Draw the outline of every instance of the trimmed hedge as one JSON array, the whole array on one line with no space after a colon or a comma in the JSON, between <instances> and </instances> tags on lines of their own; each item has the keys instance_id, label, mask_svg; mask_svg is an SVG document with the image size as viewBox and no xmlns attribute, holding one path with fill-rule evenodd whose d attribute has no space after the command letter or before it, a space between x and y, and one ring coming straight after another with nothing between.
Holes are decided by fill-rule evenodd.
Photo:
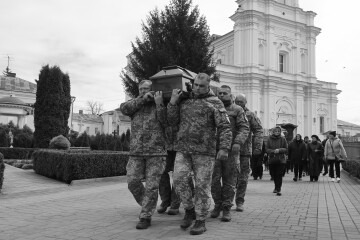
<instances>
[{"instance_id":1,"label":"trimmed hedge","mask_svg":"<svg viewBox=\"0 0 360 240\"><path fill-rule=\"evenodd\" d=\"M4 156L4 159L31 159L31 156L34 151L39 150L35 148L18 148L0 147L0 154L1 152Z\"/></svg>"},{"instance_id":2,"label":"trimmed hedge","mask_svg":"<svg viewBox=\"0 0 360 240\"><path fill-rule=\"evenodd\" d=\"M5 165L3 161L4 156L2 156L4 155L0 153L0 193L3 185L4 177L4 175Z\"/></svg>"},{"instance_id":3,"label":"trimmed hedge","mask_svg":"<svg viewBox=\"0 0 360 240\"><path fill-rule=\"evenodd\" d=\"M342 166L344 170L345 170L351 175L355 177L360 179L360 161L353 160L349 160L344 163L342 163Z\"/></svg>"},{"instance_id":4,"label":"trimmed hedge","mask_svg":"<svg viewBox=\"0 0 360 240\"><path fill-rule=\"evenodd\" d=\"M100 151L83 151L49 150L42 149L34 152L32 156L33 158L33 167L36 173L47 177L56 179L70 184L72 180L87 179L93 178L108 177L126 175L126 166L129 157L128 152Z\"/></svg>"}]
</instances>

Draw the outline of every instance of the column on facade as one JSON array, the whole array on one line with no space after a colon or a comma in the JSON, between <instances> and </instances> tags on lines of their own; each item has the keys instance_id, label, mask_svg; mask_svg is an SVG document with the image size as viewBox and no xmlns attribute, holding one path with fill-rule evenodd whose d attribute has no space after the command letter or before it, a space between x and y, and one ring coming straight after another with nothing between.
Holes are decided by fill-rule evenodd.
<instances>
[{"instance_id":1,"label":"column on facade","mask_svg":"<svg viewBox=\"0 0 360 240\"><path fill-rule=\"evenodd\" d=\"M264 99L263 97L264 104L263 102L264 110L264 119L262 119L263 123L263 128L268 129L273 128L276 124L276 102L277 84L273 81L271 79L267 79L265 84L264 91Z\"/></svg>"},{"instance_id":2,"label":"column on facade","mask_svg":"<svg viewBox=\"0 0 360 240\"><path fill-rule=\"evenodd\" d=\"M255 112L255 110L258 114L259 117L260 115L260 105L261 105L260 101L261 93L261 89L260 80L252 77L249 83L247 84L250 86L249 91L249 93L247 97L248 105L251 111Z\"/></svg>"},{"instance_id":3,"label":"column on facade","mask_svg":"<svg viewBox=\"0 0 360 240\"><path fill-rule=\"evenodd\" d=\"M242 44L241 35L241 30L240 23L236 23L234 27L234 65L236 66L240 66L241 64L241 57L243 53L242 54L241 48Z\"/></svg>"},{"instance_id":4,"label":"column on facade","mask_svg":"<svg viewBox=\"0 0 360 240\"><path fill-rule=\"evenodd\" d=\"M316 40L314 36L313 35L312 37L313 33L310 33L310 36L307 37L308 55L307 59L308 59L309 64L308 65L309 69L308 70L308 74L312 77L316 77L316 65L315 59L316 61L315 50Z\"/></svg>"},{"instance_id":5,"label":"column on facade","mask_svg":"<svg viewBox=\"0 0 360 240\"><path fill-rule=\"evenodd\" d=\"M317 125L318 121L317 116L317 101L318 97L317 90L313 86L309 86L307 90L307 94L305 102L306 109L305 110L307 117L305 124L305 135L310 136L313 134L318 134Z\"/></svg>"},{"instance_id":6,"label":"column on facade","mask_svg":"<svg viewBox=\"0 0 360 240\"><path fill-rule=\"evenodd\" d=\"M295 91L296 117L296 125L298 125L297 130L296 128L297 133L304 135L305 131L304 126L305 125L304 120L304 99L305 95L304 93L304 89L302 85L295 85Z\"/></svg>"}]
</instances>

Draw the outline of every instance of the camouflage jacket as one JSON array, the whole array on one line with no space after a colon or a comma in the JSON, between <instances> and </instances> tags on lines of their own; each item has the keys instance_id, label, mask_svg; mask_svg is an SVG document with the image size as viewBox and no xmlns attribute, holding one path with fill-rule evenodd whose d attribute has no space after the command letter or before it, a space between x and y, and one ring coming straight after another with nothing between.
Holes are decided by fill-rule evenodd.
<instances>
[{"instance_id":1,"label":"camouflage jacket","mask_svg":"<svg viewBox=\"0 0 360 240\"><path fill-rule=\"evenodd\" d=\"M252 112L247 108L245 106L244 110L249 123L250 130L247 138L244 144L242 145L241 146L240 151L240 155L245 156L251 156L252 154L253 149L257 149L260 151L262 150L263 140L263 130L260 119Z\"/></svg>"},{"instance_id":2,"label":"camouflage jacket","mask_svg":"<svg viewBox=\"0 0 360 240\"><path fill-rule=\"evenodd\" d=\"M195 95L191 94L188 99L183 100L179 105L173 105L169 102L167 109L167 116L169 124L173 126L179 125L179 129L176 140L174 150L182 152L187 152L195 154L216 156L216 132L218 132L220 141L219 148L229 150L231 146L232 136L230 124L223 103L216 97L214 93L210 90L208 94L202 97L196 97Z\"/></svg>"},{"instance_id":3,"label":"camouflage jacket","mask_svg":"<svg viewBox=\"0 0 360 240\"><path fill-rule=\"evenodd\" d=\"M230 122L232 134L232 144L237 144L244 145L247 138L249 134L249 124L244 111L243 108L235 104L230 104L226 109ZM217 136L217 149L219 149L219 144L220 140L219 136Z\"/></svg>"},{"instance_id":4,"label":"camouflage jacket","mask_svg":"<svg viewBox=\"0 0 360 240\"><path fill-rule=\"evenodd\" d=\"M166 125L166 107L157 107L154 102L147 103L142 97L138 97L121 104L120 111L125 115L131 117L131 128L130 151L130 155L143 156L143 155L152 156L161 156L166 155L165 146L165 136L164 129Z\"/></svg>"}]
</instances>

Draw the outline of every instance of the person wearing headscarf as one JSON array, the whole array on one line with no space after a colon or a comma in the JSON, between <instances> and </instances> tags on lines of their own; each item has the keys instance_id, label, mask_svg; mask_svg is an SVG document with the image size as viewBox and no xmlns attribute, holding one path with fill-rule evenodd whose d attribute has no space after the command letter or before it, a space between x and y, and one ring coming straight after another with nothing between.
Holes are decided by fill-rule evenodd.
<instances>
[{"instance_id":1,"label":"person wearing headscarf","mask_svg":"<svg viewBox=\"0 0 360 240\"><path fill-rule=\"evenodd\" d=\"M285 137L281 136L281 128L277 125L273 130L271 135L266 143L266 152L269 157L269 168L271 172L274 182L275 188L273 192L277 194L277 196L281 196L282 179L285 171L286 160L285 155L288 151L288 145Z\"/></svg>"},{"instance_id":2,"label":"person wearing headscarf","mask_svg":"<svg viewBox=\"0 0 360 240\"><path fill-rule=\"evenodd\" d=\"M307 152L307 160L309 164L309 169L310 181L318 181L318 178L322 169L322 162L323 148L319 138L316 134L311 136L311 141L308 145Z\"/></svg>"},{"instance_id":3,"label":"person wearing headscarf","mask_svg":"<svg viewBox=\"0 0 360 240\"><path fill-rule=\"evenodd\" d=\"M302 179L303 165L307 164L306 163L307 154L306 150L306 146L300 134L297 134L294 140L289 144L288 151L288 156L291 162L294 166L294 176L293 180L296 182L297 180L301 181Z\"/></svg>"}]
</instances>

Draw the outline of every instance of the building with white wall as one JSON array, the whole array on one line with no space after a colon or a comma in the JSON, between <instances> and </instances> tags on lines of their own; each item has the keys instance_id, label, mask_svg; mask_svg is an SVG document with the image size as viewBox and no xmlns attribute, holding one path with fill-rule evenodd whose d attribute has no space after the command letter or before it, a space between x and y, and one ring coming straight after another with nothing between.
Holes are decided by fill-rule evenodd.
<instances>
[{"instance_id":1,"label":"building with white wall","mask_svg":"<svg viewBox=\"0 0 360 240\"><path fill-rule=\"evenodd\" d=\"M233 30L223 36L213 35L214 58L217 63L217 70L220 74L221 85L225 84L231 86L234 94L245 93L248 99L248 107L259 116L265 129L273 128L276 124L289 123L298 125L297 132L303 135L319 134L330 130L337 129L337 95L341 92L336 87L336 83L317 80L316 74L315 55L316 38L320 32L320 28L314 26L314 20L316 13L300 9L298 0L237 0L238 8L230 18L234 21Z\"/></svg>"},{"instance_id":2,"label":"building with white wall","mask_svg":"<svg viewBox=\"0 0 360 240\"><path fill-rule=\"evenodd\" d=\"M22 128L26 125L33 130L35 129L34 126L33 104L35 103L36 97L36 93L37 85L35 84L17 77L13 72L11 76L0 76L0 124L7 124L11 121L16 125Z\"/></svg>"}]
</instances>

